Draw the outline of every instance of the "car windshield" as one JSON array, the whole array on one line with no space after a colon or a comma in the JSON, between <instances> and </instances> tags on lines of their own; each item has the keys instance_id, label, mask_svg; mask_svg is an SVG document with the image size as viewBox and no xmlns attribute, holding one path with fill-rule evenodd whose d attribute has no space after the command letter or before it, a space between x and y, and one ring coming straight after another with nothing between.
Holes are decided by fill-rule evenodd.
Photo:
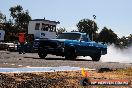
<instances>
[{"instance_id":1,"label":"car windshield","mask_svg":"<svg viewBox=\"0 0 132 88\"><path fill-rule=\"evenodd\" d=\"M82 34L72 33L61 33L63 34L58 34L60 35L56 38L59 39L66 39L75 40L79 40L81 35Z\"/></svg>"}]
</instances>

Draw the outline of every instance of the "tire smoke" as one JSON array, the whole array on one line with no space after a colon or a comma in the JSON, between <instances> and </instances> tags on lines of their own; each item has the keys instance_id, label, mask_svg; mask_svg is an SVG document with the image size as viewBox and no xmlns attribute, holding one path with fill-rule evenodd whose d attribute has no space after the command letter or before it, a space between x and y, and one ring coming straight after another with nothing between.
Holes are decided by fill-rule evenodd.
<instances>
[{"instance_id":1,"label":"tire smoke","mask_svg":"<svg viewBox=\"0 0 132 88\"><path fill-rule=\"evenodd\" d=\"M109 47L108 45L107 54L106 55L102 55L100 59L101 62L114 62L127 63L132 63L132 46L131 46L126 49L121 49L114 46L116 45L110 45ZM78 59L80 59L93 60L88 56L84 57L82 56L78 56L77 60Z\"/></svg>"},{"instance_id":2,"label":"tire smoke","mask_svg":"<svg viewBox=\"0 0 132 88\"><path fill-rule=\"evenodd\" d=\"M127 63L132 63L132 46L131 46L126 49L121 49L117 48L113 45L109 45L111 46L108 46L107 52L108 51L106 55L102 55L101 57L101 61L104 62L114 62Z\"/></svg>"}]
</instances>

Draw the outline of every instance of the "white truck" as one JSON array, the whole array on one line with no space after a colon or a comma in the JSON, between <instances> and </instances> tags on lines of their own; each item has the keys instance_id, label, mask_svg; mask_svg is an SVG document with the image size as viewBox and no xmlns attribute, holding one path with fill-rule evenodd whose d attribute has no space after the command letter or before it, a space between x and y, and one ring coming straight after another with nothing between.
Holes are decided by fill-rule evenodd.
<instances>
[{"instance_id":1,"label":"white truck","mask_svg":"<svg viewBox=\"0 0 132 88\"><path fill-rule=\"evenodd\" d=\"M35 19L30 21L29 20L28 30L28 34L33 34L35 39L44 39L45 38L52 39L56 38L56 25L60 23L60 22L53 21L42 19Z\"/></svg>"}]
</instances>

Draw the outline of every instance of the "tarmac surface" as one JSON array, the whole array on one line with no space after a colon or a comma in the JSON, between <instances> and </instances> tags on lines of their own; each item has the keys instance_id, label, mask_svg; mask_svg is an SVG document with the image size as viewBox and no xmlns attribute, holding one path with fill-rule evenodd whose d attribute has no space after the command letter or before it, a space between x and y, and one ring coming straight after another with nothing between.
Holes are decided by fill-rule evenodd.
<instances>
[{"instance_id":1,"label":"tarmac surface","mask_svg":"<svg viewBox=\"0 0 132 88\"><path fill-rule=\"evenodd\" d=\"M101 61L101 60L97 62L93 61L92 60L88 58L87 60L87 58L83 59L84 58L79 59L79 58L75 60L66 60L64 59L66 58L52 55L49 55L45 58L47 59L40 59L38 55L36 54L38 53L32 53L20 54L17 52L1 51L0 52L0 68L21 68L38 67L55 67L66 66L77 67L81 67L93 69L106 68L116 69L117 68L125 68L132 67L132 64L126 63L110 62L105 62Z\"/></svg>"}]
</instances>

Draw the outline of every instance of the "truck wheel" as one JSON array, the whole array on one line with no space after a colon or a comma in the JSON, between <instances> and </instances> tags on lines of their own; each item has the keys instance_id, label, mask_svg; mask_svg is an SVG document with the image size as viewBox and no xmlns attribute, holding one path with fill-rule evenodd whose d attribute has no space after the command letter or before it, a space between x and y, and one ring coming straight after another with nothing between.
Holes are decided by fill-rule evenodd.
<instances>
[{"instance_id":1,"label":"truck wheel","mask_svg":"<svg viewBox=\"0 0 132 88\"><path fill-rule=\"evenodd\" d=\"M76 57L75 49L73 48L68 49L65 53L65 59L72 60L76 59L77 55Z\"/></svg>"},{"instance_id":2,"label":"truck wheel","mask_svg":"<svg viewBox=\"0 0 132 88\"><path fill-rule=\"evenodd\" d=\"M46 53L38 53L39 57L44 59L47 55Z\"/></svg>"},{"instance_id":3,"label":"truck wheel","mask_svg":"<svg viewBox=\"0 0 132 88\"><path fill-rule=\"evenodd\" d=\"M100 49L98 50L97 51L96 55L92 56L91 57L93 61L99 61L101 56L101 50Z\"/></svg>"},{"instance_id":4,"label":"truck wheel","mask_svg":"<svg viewBox=\"0 0 132 88\"><path fill-rule=\"evenodd\" d=\"M99 61L100 59L100 57L91 56L92 60L95 61Z\"/></svg>"},{"instance_id":5,"label":"truck wheel","mask_svg":"<svg viewBox=\"0 0 132 88\"><path fill-rule=\"evenodd\" d=\"M46 49L42 48L44 47L39 47L38 50L38 54L40 58L45 58L47 56Z\"/></svg>"}]
</instances>

